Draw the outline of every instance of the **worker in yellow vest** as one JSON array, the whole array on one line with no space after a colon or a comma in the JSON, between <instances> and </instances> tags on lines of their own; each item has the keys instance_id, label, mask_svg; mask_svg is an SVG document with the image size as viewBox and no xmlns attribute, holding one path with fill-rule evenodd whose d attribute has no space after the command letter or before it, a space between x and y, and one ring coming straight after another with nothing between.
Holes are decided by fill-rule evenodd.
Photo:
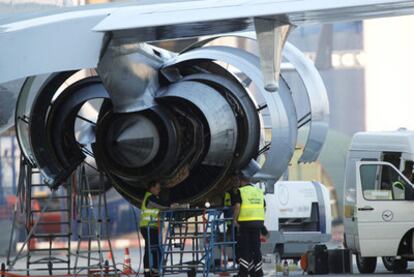
<instances>
[{"instance_id":1,"label":"worker in yellow vest","mask_svg":"<svg viewBox=\"0 0 414 277\"><path fill-rule=\"evenodd\" d=\"M244 277L249 275L252 277L263 277L262 262L262 255L260 249L260 232L264 225L265 205L264 194L262 190L252 185L248 177L242 176L240 178L240 187L234 196L234 224L239 227L239 234L238 238L239 250L239 263L240 267L238 277Z\"/></svg>"},{"instance_id":2,"label":"worker in yellow vest","mask_svg":"<svg viewBox=\"0 0 414 277\"><path fill-rule=\"evenodd\" d=\"M224 207L226 208L224 211L224 216L225 218L229 218L231 220L226 221L226 234L225 234L228 238L229 239L235 239L236 242L238 242L238 228L236 227L238 226L233 226L234 201L233 202L235 192L236 191L232 189L232 190L226 192L224 196ZM239 260L239 255L238 257L239 251L239 247L238 243L237 243L235 247L235 256L237 264ZM228 260L232 260L231 256ZM234 234L233 238L231 234ZM233 232L233 227L234 227L234 233Z\"/></svg>"},{"instance_id":3,"label":"worker in yellow vest","mask_svg":"<svg viewBox=\"0 0 414 277\"><path fill-rule=\"evenodd\" d=\"M158 246L159 242L158 225L157 221L159 212L162 209L168 208L168 203L166 203L159 198L159 196L161 189L160 183L156 182L149 184L142 203L141 208L140 227L140 231L145 241L144 260L144 276L146 277L157 276L157 270L150 271L149 250L152 254L153 260L152 268L154 269L158 268L159 254L159 250Z\"/></svg>"},{"instance_id":4,"label":"worker in yellow vest","mask_svg":"<svg viewBox=\"0 0 414 277\"><path fill-rule=\"evenodd\" d=\"M227 191L229 192L225 192L223 201L224 207L224 217L227 218L233 218L233 211L232 206L233 206L231 198L231 191ZM231 227L232 223L233 224L232 220L226 222L227 227L227 231L230 231Z\"/></svg>"}]
</instances>

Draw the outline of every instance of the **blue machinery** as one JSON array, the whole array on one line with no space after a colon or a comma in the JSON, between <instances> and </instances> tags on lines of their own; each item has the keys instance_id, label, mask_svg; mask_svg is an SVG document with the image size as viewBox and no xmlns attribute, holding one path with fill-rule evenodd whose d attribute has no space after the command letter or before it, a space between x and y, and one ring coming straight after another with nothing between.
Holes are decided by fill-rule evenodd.
<instances>
[{"instance_id":1,"label":"blue machinery","mask_svg":"<svg viewBox=\"0 0 414 277\"><path fill-rule=\"evenodd\" d=\"M152 245L149 234L147 240L151 246L150 256L150 267L154 270L154 260L159 254L159 262L157 270L161 276L182 273L186 273L190 276L194 276L199 273L206 277L210 272L215 273L237 271L236 258L236 252L235 229L232 223L232 218L228 218L224 217L224 209L181 209L179 210L171 210L159 212L158 224L159 232L158 245Z\"/></svg>"}]
</instances>

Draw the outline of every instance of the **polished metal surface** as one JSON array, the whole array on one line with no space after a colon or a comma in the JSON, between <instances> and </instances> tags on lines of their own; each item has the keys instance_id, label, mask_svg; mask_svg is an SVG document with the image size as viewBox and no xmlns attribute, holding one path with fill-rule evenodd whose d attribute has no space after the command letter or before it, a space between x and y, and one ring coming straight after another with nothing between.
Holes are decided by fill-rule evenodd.
<instances>
[{"instance_id":1,"label":"polished metal surface","mask_svg":"<svg viewBox=\"0 0 414 277\"><path fill-rule=\"evenodd\" d=\"M321 77L314 65L304 54L291 44L287 43L285 46L284 54L286 58L294 67L301 77L306 89L311 117L309 131L306 143L302 155L299 160L301 162L312 162L316 161L321 151L325 141L329 127L329 102L327 92L325 86Z\"/></svg>"},{"instance_id":2,"label":"polished metal surface","mask_svg":"<svg viewBox=\"0 0 414 277\"><path fill-rule=\"evenodd\" d=\"M94 28L95 31L111 31L127 29L144 29L148 27L160 26L183 25L187 23L207 21L216 21L226 19L230 21L234 19L273 16L280 15L286 15L292 24L315 23L349 20L356 20L368 17L374 17L412 13L414 6L413 1L403 0L349 0L345 1L307 0L296 0L292 1L280 0L228 0L226 1L214 0L208 1L192 1L176 3L160 4L149 5L144 7L126 7L115 10Z\"/></svg>"},{"instance_id":3,"label":"polished metal surface","mask_svg":"<svg viewBox=\"0 0 414 277\"><path fill-rule=\"evenodd\" d=\"M228 102L215 90L209 86L198 82L188 81L184 81L171 85L164 90L161 90L157 98L177 97L187 100L198 108L202 113L208 124L210 136L210 143L208 147L208 151L202 162L203 164L219 166L227 164L232 160L237 140L237 126L236 119Z\"/></svg>"},{"instance_id":4,"label":"polished metal surface","mask_svg":"<svg viewBox=\"0 0 414 277\"><path fill-rule=\"evenodd\" d=\"M84 102L88 100L88 97L108 97L105 90L100 86L92 86L84 88L79 88L80 97L76 97L76 95L71 93L62 93L69 87L74 84L83 83L89 77L94 75L93 71L85 70L75 72L68 72L57 74L47 74L29 78L25 82L20 93L16 108L16 117L15 122L17 138L22 152L32 165L39 168L46 183L55 185L55 181L62 177L61 174L69 174L74 162L84 158L76 140L74 127L77 113L73 114L74 110L79 110ZM55 100L62 95L68 96L65 102ZM71 158L61 149L67 147L66 151L70 152ZM75 152L67 149L75 146ZM53 116L56 120L50 120ZM93 141L89 137L87 141ZM59 123L55 124L58 118ZM65 133L62 139L61 134ZM96 85L96 77L94 81Z\"/></svg>"},{"instance_id":5,"label":"polished metal surface","mask_svg":"<svg viewBox=\"0 0 414 277\"><path fill-rule=\"evenodd\" d=\"M255 28L260 57L260 62L264 80L265 89L270 92L276 92L279 88L280 67L282 59L282 51L289 33L293 27L289 22L288 19L283 16L279 18L255 18L254 21Z\"/></svg>"},{"instance_id":6,"label":"polished metal surface","mask_svg":"<svg viewBox=\"0 0 414 277\"><path fill-rule=\"evenodd\" d=\"M129 5L118 4L89 6L85 7L60 10L54 13L37 14L32 16L9 18L0 22L0 64L8 66L0 67L0 84L9 81L30 76L48 73L85 68L93 68L97 65L102 44L104 32L120 30L138 34L149 34L137 37L135 42L144 42L148 41L179 38L238 31L252 30L254 17L275 16L286 16L290 24L297 25L311 23L321 23L348 20L360 20L366 18L401 15L414 13L414 2L407 0L350 0L346 1L306 0L285 1L281 0L235 0L215 1L191 1L160 3L144 5L137 4ZM166 26L173 28L174 32L161 32ZM197 24L193 33L187 24ZM229 28L207 28L210 26L229 26ZM154 38L154 33L162 33ZM163 33L168 37L162 37Z\"/></svg>"},{"instance_id":7,"label":"polished metal surface","mask_svg":"<svg viewBox=\"0 0 414 277\"><path fill-rule=\"evenodd\" d=\"M201 59L213 60L223 62L232 65L250 78L257 88L257 90L266 101L266 104L270 112L270 118L272 126L272 131L271 146L269 150L266 154L266 159L259 172L254 177L258 179L267 180L265 179L277 180L284 172L292 156L295 147L292 143L290 130L297 126L289 126L289 122L287 113L279 94L272 94L265 90L258 57L244 50L235 48L227 47L215 46L213 47L206 47L186 52L168 63L175 64L188 60Z\"/></svg>"},{"instance_id":8,"label":"polished metal surface","mask_svg":"<svg viewBox=\"0 0 414 277\"><path fill-rule=\"evenodd\" d=\"M190 80L204 83L221 90L224 94L232 107L237 120L238 134L237 143L232 163L232 168L242 168L248 164L252 157L256 156L259 150L260 132L260 120L254 103L243 85L232 75L220 66L210 62L207 67L211 73L192 74L183 78L183 80L189 81ZM216 67L213 69L213 64Z\"/></svg>"},{"instance_id":9,"label":"polished metal surface","mask_svg":"<svg viewBox=\"0 0 414 277\"><path fill-rule=\"evenodd\" d=\"M40 89L45 83L49 79L50 75L46 74L35 77L31 77L27 78L22 87L19 96L18 100L16 104L16 115L15 124L16 134L21 150L26 158L34 165L36 164L36 160L33 154L32 144L31 146L30 142L30 137L29 122L30 114L34 99L40 91Z\"/></svg>"},{"instance_id":10,"label":"polished metal surface","mask_svg":"<svg viewBox=\"0 0 414 277\"><path fill-rule=\"evenodd\" d=\"M109 44L104 50L104 53L98 64L97 70L101 79L109 93L112 101L115 112L134 112L147 109L154 105L153 96L158 88L158 69L162 66L162 61L160 57L156 56L152 48L148 45L140 43L131 44L122 40L112 39Z\"/></svg>"},{"instance_id":11,"label":"polished metal surface","mask_svg":"<svg viewBox=\"0 0 414 277\"><path fill-rule=\"evenodd\" d=\"M241 170L241 174L244 178L248 178L252 180L252 181L257 181L254 179L255 174L259 171L260 171L260 166L253 158L246 167L245 167ZM256 180L259 181L262 181L260 180Z\"/></svg>"},{"instance_id":12,"label":"polished metal surface","mask_svg":"<svg viewBox=\"0 0 414 277\"><path fill-rule=\"evenodd\" d=\"M160 140L159 133L154 123L144 116L138 114L132 116L127 120L122 120L113 122L108 131L111 135L112 140L108 146L111 146L110 152L115 160L119 163L127 167L140 167L145 165L154 159L159 150L160 144Z\"/></svg>"},{"instance_id":13,"label":"polished metal surface","mask_svg":"<svg viewBox=\"0 0 414 277\"><path fill-rule=\"evenodd\" d=\"M0 25L0 64L9 66L0 66L0 84L12 80L49 73L87 68L96 68L102 44L103 34L95 32L91 30L98 22L104 18L109 10L101 9L98 8L85 11L81 9L71 13L41 14L34 18L25 18L24 20L11 23L14 27L9 29L4 25Z\"/></svg>"},{"instance_id":14,"label":"polished metal surface","mask_svg":"<svg viewBox=\"0 0 414 277\"><path fill-rule=\"evenodd\" d=\"M282 54L283 56L298 73L304 84L306 89L306 94L302 96L307 98L309 104L310 118L311 121L307 139L304 148L303 153L299 160L306 163L316 161L324 144L329 127L329 102L326 89L322 79L314 64L299 50L295 46L286 41ZM254 32L243 32L245 33L225 34L204 39L188 47L184 52L201 47L219 38L229 36L233 36L255 40L256 36ZM291 121L293 113L296 121L296 112L292 111L291 104L291 97L287 96L287 98L282 90L280 95L283 101L289 115L288 117ZM291 137L296 145L297 129L292 128L291 132L296 129L296 134L292 132ZM293 121L288 125L293 126Z\"/></svg>"}]
</instances>

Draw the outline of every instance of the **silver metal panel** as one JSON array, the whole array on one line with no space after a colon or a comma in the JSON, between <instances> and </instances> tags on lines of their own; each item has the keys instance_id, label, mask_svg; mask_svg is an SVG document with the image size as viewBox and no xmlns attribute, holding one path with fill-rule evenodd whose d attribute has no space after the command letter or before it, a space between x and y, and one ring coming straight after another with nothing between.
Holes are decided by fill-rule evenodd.
<instances>
[{"instance_id":1,"label":"silver metal panel","mask_svg":"<svg viewBox=\"0 0 414 277\"><path fill-rule=\"evenodd\" d=\"M141 43L127 43L121 40L112 39L105 50L103 55L98 64L97 70L102 81L110 96L115 112L134 112L147 109L154 105L154 95L159 86L158 79L158 70L162 64L162 60L154 54L153 50L149 45Z\"/></svg>"},{"instance_id":2,"label":"silver metal panel","mask_svg":"<svg viewBox=\"0 0 414 277\"><path fill-rule=\"evenodd\" d=\"M26 158L34 165L37 163L35 159L30 141L29 128L29 124L28 122L30 115L33 102L37 95L40 89L49 79L50 74L40 75L41 76L31 77L27 78L22 87L20 93L16 106L16 133L20 148Z\"/></svg>"},{"instance_id":3,"label":"silver metal panel","mask_svg":"<svg viewBox=\"0 0 414 277\"><path fill-rule=\"evenodd\" d=\"M31 76L62 71L96 67L98 60L102 42L103 34L91 31L92 27L107 15L108 10L101 9L99 10L78 11L69 13L64 13L31 19L4 25L0 25L0 83Z\"/></svg>"},{"instance_id":4,"label":"silver metal panel","mask_svg":"<svg viewBox=\"0 0 414 277\"><path fill-rule=\"evenodd\" d=\"M170 2L161 4L135 5L93 5L88 7L70 8L54 13L37 14L32 17L24 17L8 18L0 23L0 72L0 83L46 73L84 68L95 68L97 63L103 34L95 31L100 31L141 29L148 34L148 38L140 37L140 41L153 40L156 26L178 26L173 32L167 34L169 39L180 38L187 36L199 36L204 31L209 30L208 34L213 34L237 31L231 21L239 23L241 19L245 19L252 24L253 17L264 16L287 15L291 24L331 22L386 16L393 16L414 13L414 1L404 0L349 0L345 1L307 0L295 0L291 1L281 0L208 0L202 1ZM223 20L231 27L220 29L207 27L218 20ZM197 23L197 28L190 28L183 23ZM239 31L250 28L243 25ZM167 38L160 36L154 39L160 40ZM183 31L195 30L190 34Z\"/></svg>"},{"instance_id":5,"label":"silver metal panel","mask_svg":"<svg viewBox=\"0 0 414 277\"><path fill-rule=\"evenodd\" d=\"M413 1L403 0L349 0L345 1L307 0L229 0L225 1L219 0L210 0L206 1L190 1L186 2L148 5L143 7L126 7L115 10L104 20L97 25L94 29L96 31L107 31L154 27L155 26L169 26L196 22L224 20L259 17L286 14L289 18L291 23L296 24L300 24L309 22L316 23L349 20L356 20L364 18L413 13L414 5Z\"/></svg>"},{"instance_id":6,"label":"silver metal panel","mask_svg":"<svg viewBox=\"0 0 414 277\"><path fill-rule=\"evenodd\" d=\"M255 174L260 170L260 165L253 159L252 159L247 166L244 167L241 171L242 176L248 178L252 179Z\"/></svg>"},{"instance_id":7,"label":"silver metal panel","mask_svg":"<svg viewBox=\"0 0 414 277\"><path fill-rule=\"evenodd\" d=\"M285 82L280 82L280 87L278 92L276 92L280 95L280 99L281 99L286 110L287 116L289 122L289 126L291 126L290 130L290 134L291 144L292 146L296 147L298 135L298 130L297 126L298 118L296 108L292 94L288 87L286 86Z\"/></svg>"},{"instance_id":8,"label":"silver metal panel","mask_svg":"<svg viewBox=\"0 0 414 277\"><path fill-rule=\"evenodd\" d=\"M108 133L111 133L111 138L117 143L109 151L112 157L124 166L133 167L137 168L146 165L152 161L159 151L160 145L160 135L156 127L153 122L144 116L139 114L135 114L130 119L122 119L114 122L108 129Z\"/></svg>"},{"instance_id":9,"label":"silver metal panel","mask_svg":"<svg viewBox=\"0 0 414 277\"><path fill-rule=\"evenodd\" d=\"M324 144L329 127L329 102L325 86L319 73L314 65L302 52L289 42L286 42L285 46L282 52L283 56L298 73L304 83L306 90L306 96L308 99L311 121L308 135L302 155L299 160L301 162L312 162L317 159ZM231 34L212 37L200 41L188 47L184 52L201 47L206 44L214 40ZM291 105L290 101L291 97L286 96L281 89L280 94L289 115L296 114L296 110L292 111ZM234 36L238 36L254 40L256 36L254 32L235 33ZM292 134L295 138L296 144L297 130L296 135ZM293 117L289 116L290 121ZM290 126L293 124L291 121Z\"/></svg>"},{"instance_id":10,"label":"silver metal panel","mask_svg":"<svg viewBox=\"0 0 414 277\"><path fill-rule=\"evenodd\" d=\"M329 102L325 86L321 77L314 65L304 54L291 44L287 43L285 46L284 55L289 62L294 66L299 75L302 79L306 89L309 103L310 103L311 121L307 140L302 155L299 160L299 162L314 162L318 157L325 141L329 127Z\"/></svg>"},{"instance_id":11,"label":"silver metal panel","mask_svg":"<svg viewBox=\"0 0 414 277\"><path fill-rule=\"evenodd\" d=\"M296 128L296 126L289 126L288 116L283 102L278 93L272 94L264 90L263 78L260 69L260 63L258 57L241 49L226 47L216 46L214 47L207 47L186 52L169 62L166 66L194 59L203 59L220 61L231 65L238 69L248 76L257 87L257 89L265 100L270 112L272 127L272 136L270 149L267 153L266 159L259 172L254 175L254 178L264 180L268 179L277 180L283 173L286 169L291 158L295 147L292 143L290 128Z\"/></svg>"},{"instance_id":12,"label":"silver metal panel","mask_svg":"<svg viewBox=\"0 0 414 277\"><path fill-rule=\"evenodd\" d=\"M287 19L282 16L281 18L255 18L254 21L255 28L260 57L260 62L266 90L270 92L274 92L278 91L279 87L280 65L281 65L283 48L287 38L293 26L288 23Z\"/></svg>"},{"instance_id":13,"label":"silver metal panel","mask_svg":"<svg viewBox=\"0 0 414 277\"><path fill-rule=\"evenodd\" d=\"M161 91L157 98L170 97L178 97L188 101L195 105L204 114L210 130L210 142L209 149L203 161L204 164L220 166L227 164L232 160L237 141L237 122L232 110L225 98L218 92L209 86L201 83L190 81L184 81L170 85L169 87Z\"/></svg>"}]
</instances>

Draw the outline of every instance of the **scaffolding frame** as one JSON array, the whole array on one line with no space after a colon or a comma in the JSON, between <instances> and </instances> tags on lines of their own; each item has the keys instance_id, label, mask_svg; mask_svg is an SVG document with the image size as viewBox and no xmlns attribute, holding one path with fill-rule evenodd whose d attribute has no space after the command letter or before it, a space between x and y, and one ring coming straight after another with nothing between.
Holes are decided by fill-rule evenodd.
<instances>
[{"instance_id":1,"label":"scaffolding frame","mask_svg":"<svg viewBox=\"0 0 414 277\"><path fill-rule=\"evenodd\" d=\"M225 208L222 209L175 209L160 212L158 219L151 221L148 227L148 235L147 240L150 244L145 246L149 251L150 267L152 271L158 271L161 276L183 273L187 273L190 276L194 276L199 273L206 277L211 273L230 272L237 272L236 253L235 229L232 218L224 218L224 212ZM150 224L157 223L158 229L158 245L151 243L150 230ZM154 268L154 264L155 255L159 256L158 268ZM228 265L229 257L232 261L231 266Z\"/></svg>"},{"instance_id":2,"label":"scaffolding frame","mask_svg":"<svg viewBox=\"0 0 414 277\"><path fill-rule=\"evenodd\" d=\"M58 194L58 189L52 189L44 183L39 170L23 156L21 158L19 179L16 194L16 201L14 205L12 229L9 242L6 264L6 271L13 272L26 271L26 275L30 275L31 271L47 272L51 275L58 271L65 271L69 274L77 275L85 270L87 275L91 273L107 276L109 272L114 272L114 276L119 276L111 245L109 225L110 221L107 204L106 190L102 181L99 187L90 188L83 162L71 176L62 190L66 191L66 195ZM23 221L26 231L26 236L24 242L18 250L16 255L12 259L13 247L13 241L17 234L19 219ZM41 209L32 204L40 197L33 196L35 186L49 192L48 198L41 197L45 202ZM75 253L71 252L71 244L73 216L71 212L76 210L75 214L77 226L77 245ZM45 213L54 212L66 213L64 220L53 222L43 220ZM60 227L61 233L46 233L40 229L41 225L52 225ZM32 242L39 239L48 240L48 248L35 249ZM65 238L67 243L65 247L55 247L55 238ZM17 261L26 258L26 268L15 268ZM81 250L81 244L83 239L87 239L87 250ZM83 258L87 259L86 266L78 266L79 261ZM102 254L110 252L112 258L108 262ZM59 201L59 207L51 208L52 201ZM65 263L66 267L53 268L58 263ZM40 182L34 183L33 175L37 175ZM40 257L34 255L39 252L47 254ZM71 256L75 256L74 266L72 267ZM93 249L93 243L98 244L98 250ZM32 268L34 265L47 265L43 267ZM60 258L58 254L66 256L66 259ZM106 241L107 248L103 245L102 240ZM86 225L88 234L83 233ZM74 210L73 199L76 205ZM96 265L91 263L97 261Z\"/></svg>"},{"instance_id":3,"label":"scaffolding frame","mask_svg":"<svg viewBox=\"0 0 414 277\"><path fill-rule=\"evenodd\" d=\"M77 246L75 256L74 272L75 276L85 270L89 273L94 271L98 273L102 276L107 275L109 271L114 272L114 276L118 276L118 271L116 267L116 263L114 258L110 236L110 230L109 226L110 220L107 204L106 191L104 182L100 182L98 187L91 188L85 170L85 165L81 164L77 170L77 179L78 181L76 189L77 193L76 198ZM82 258L87 260L87 266L79 266L78 263ZM87 250L81 250L81 243L86 239L87 243ZM104 253L110 253L110 262L104 258ZM95 241L98 249L94 250L92 246ZM104 247L103 241L106 241L108 247ZM93 260L97 263L92 264ZM92 195L94 195L95 201L94 200Z\"/></svg>"},{"instance_id":4,"label":"scaffolding frame","mask_svg":"<svg viewBox=\"0 0 414 277\"><path fill-rule=\"evenodd\" d=\"M44 183L39 169L34 166L22 155L20 163L20 171L18 185L16 192L16 200L13 211L13 221L9 244L7 260L7 271L26 271L27 275L32 271L47 271L50 275L55 271L66 271L69 275L71 269L70 265L71 261L70 247L71 227L71 186L70 182L58 195L58 189L51 189L48 184ZM26 238L13 260L11 259L12 247L12 242L16 234L19 216L23 216L26 233ZM34 188L42 189L49 192L48 198L33 196ZM45 216L49 213L59 213L60 217L60 221L45 221ZM48 248L37 248L34 246L38 240L48 240ZM26 268L22 269L15 268L17 261L26 257ZM53 241L57 238L62 239L65 246L56 247ZM46 227L41 228L40 226L54 226L55 229L59 227L59 232L55 232L47 231ZM54 207L50 204L54 201L59 201L59 207ZM39 201L46 200L43 207L40 209ZM57 264L66 264L66 267L53 267ZM44 255L41 257L36 257L36 253ZM26 254L22 253L26 247ZM67 258L58 257L63 255ZM62 217L63 213L67 217Z\"/></svg>"}]
</instances>

